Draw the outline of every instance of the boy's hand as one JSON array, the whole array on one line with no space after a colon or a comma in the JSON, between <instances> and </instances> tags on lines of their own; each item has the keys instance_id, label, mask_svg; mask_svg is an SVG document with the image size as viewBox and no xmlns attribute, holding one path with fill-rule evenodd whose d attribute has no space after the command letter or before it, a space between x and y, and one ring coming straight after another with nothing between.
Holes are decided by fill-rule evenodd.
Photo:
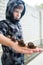
<instances>
[{"instance_id":1,"label":"boy's hand","mask_svg":"<svg viewBox=\"0 0 43 65\"><path fill-rule=\"evenodd\" d=\"M18 45L18 41L17 43L16 41L12 47L16 52L26 54L32 54L34 52L32 50L25 47L21 47Z\"/></svg>"},{"instance_id":2,"label":"boy's hand","mask_svg":"<svg viewBox=\"0 0 43 65\"><path fill-rule=\"evenodd\" d=\"M27 54L31 54L35 52L42 52L43 50L42 48L38 48L32 49L25 47L20 47L18 44L18 42L15 42L14 46L15 44L15 48L13 45L13 49L17 51L19 53Z\"/></svg>"}]
</instances>

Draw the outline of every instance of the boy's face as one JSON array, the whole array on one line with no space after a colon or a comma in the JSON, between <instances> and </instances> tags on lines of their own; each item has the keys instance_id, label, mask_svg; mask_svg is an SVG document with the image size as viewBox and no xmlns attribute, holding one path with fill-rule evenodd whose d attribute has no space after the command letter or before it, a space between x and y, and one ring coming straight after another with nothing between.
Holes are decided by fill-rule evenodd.
<instances>
[{"instance_id":1,"label":"boy's face","mask_svg":"<svg viewBox=\"0 0 43 65\"><path fill-rule=\"evenodd\" d=\"M14 19L19 20L21 16L21 14L23 10L23 9L16 8L13 13Z\"/></svg>"}]
</instances>

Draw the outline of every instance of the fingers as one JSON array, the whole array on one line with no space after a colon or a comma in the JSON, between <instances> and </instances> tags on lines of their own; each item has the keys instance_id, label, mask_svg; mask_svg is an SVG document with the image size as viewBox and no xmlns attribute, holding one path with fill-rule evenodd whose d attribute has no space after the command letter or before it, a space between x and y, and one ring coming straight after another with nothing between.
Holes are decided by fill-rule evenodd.
<instances>
[{"instance_id":1,"label":"fingers","mask_svg":"<svg viewBox=\"0 0 43 65\"><path fill-rule=\"evenodd\" d=\"M32 54L33 52L34 51L22 50L22 53L27 54Z\"/></svg>"},{"instance_id":2,"label":"fingers","mask_svg":"<svg viewBox=\"0 0 43 65\"><path fill-rule=\"evenodd\" d=\"M38 48L39 52L43 52L43 49L42 48Z\"/></svg>"},{"instance_id":3,"label":"fingers","mask_svg":"<svg viewBox=\"0 0 43 65\"><path fill-rule=\"evenodd\" d=\"M25 47L19 47L21 48L20 52L24 54L32 54L34 52L32 50Z\"/></svg>"},{"instance_id":4,"label":"fingers","mask_svg":"<svg viewBox=\"0 0 43 65\"><path fill-rule=\"evenodd\" d=\"M24 52L22 53L31 54L35 52L43 52L43 49L42 48L38 48L38 47L34 49L31 49L26 47L22 47L23 51Z\"/></svg>"},{"instance_id":5,"label":"fingers","mask_svg":"<svg viewBox=\"0 0 43 65\"><path fill-rule=\"evenodd\" d=\"M30 49L34 52L43 52L43 49L42 48L38 48L38 47L34 49Z\"/></svg>"},{"instance_id":6,"label":"fingers","mask_svg":"<svg viewBox=\"0 0 43 65\"><path fill-rule=\"evenodd\" d=\"M34 51L31 49L26 47L22 47L22 49L29 51Z\"/></svg>"}]
</instances>

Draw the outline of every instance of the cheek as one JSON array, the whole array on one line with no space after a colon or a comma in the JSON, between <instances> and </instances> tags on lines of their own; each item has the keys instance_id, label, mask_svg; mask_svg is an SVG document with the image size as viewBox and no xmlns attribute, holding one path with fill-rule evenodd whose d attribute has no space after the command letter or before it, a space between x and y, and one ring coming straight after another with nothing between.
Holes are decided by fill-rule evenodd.
<instances>
[{"instance_id":1,"label":"cheek","mask_svg":"<svg viewBox=\"0 0 43 65\"><path fill-rule=\"evenodd\" d=\"M20 19L21 15L21 13L15 12L14 11L13 15L15 19Z\"/></svg>"},{"instance_id":2,"label":"cheek","mask_svg":"<svg viewBox=\"0 0 43 65\"><path fill-rule=\"evenodd\" d=\"M17 17L17 13L14 13L13 16L16 17Z\"/></svg>"},{"instance_id":3,"label":"cheek","mask_svg":"<svg viewBox=\"0 0 43 65\"><path fill-rule=\"evenodd\" d=\"M20 15L22 14L14 13L14 18L20 19L19 18L22 16Z\"/></svg>"}]
</instances>

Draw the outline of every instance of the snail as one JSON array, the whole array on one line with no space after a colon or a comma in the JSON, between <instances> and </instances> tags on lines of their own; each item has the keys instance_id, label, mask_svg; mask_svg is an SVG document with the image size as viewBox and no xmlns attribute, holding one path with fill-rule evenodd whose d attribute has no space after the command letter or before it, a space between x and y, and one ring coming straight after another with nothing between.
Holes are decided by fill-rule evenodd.
<instances>
[{"instance_id":1,"label":"snail","mask_svg":"<svg viewBox=\"0 0 43 65\"><path fill-rule=\"evenodd\" d=\"M33 42L29 42L27 46L27 47L31 49L35 49L36 47Z\"/></svg>"},{"instance_id":2,"label":"snail","mask_svg":"<svg viewBox=\"0 0 43 65\"><path fill-rule=\"evenodd\" d=\"M6 37L8 38L15 42L18 41L18 45L22 47L26 46L25 45L24 41L22 40L17 40L9 35Z\"/></svg>"},{"instance_id":3,"label":"snail","mask_svg":"<svg viewBox=\"0 0 43 65\"><path fill-rule=\"evenodd\" d=\"M14 38L10 36L6 36L9 38L13 41L15 42L18 41L18 45L22 47L26 47L32 49L34 49L38 46L35 46L33 42L28 42L28 43L27 47L23 40L17 40Z\"/></svg>"},{"instance_id":4,"label":"snail","mask_svg":"<svg viewBox=\"0 0 43 65\"><path fill-rule=\"evenodd\" d=\"M18 40L18 45L22 47L25 47L26 46L23 40Z\"/></svg>"}]
</instances>

